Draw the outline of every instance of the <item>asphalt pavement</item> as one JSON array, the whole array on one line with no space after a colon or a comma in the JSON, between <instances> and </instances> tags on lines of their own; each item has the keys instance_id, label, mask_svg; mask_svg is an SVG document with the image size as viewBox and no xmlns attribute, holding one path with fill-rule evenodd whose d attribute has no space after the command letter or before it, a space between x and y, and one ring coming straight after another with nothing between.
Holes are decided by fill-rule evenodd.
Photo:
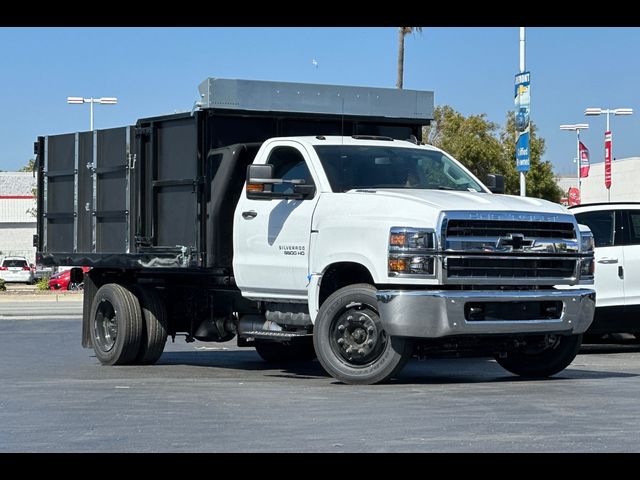
<instances>
[{"instance_id":1,"label":"asphalt pavement","mask_svg":"<svg viewBox=\"0 0 640 480\"><path fill-rule=\"evenodd\" d=\"M168 345L157 366L102 367L91 351L80 347L81 302L33 302L1 302L0 313L0 452L545 452L640 452L640 417L636 411L640 394L640 345L587 345L568 369L549 380L524 380L510 374L488 358L442 359L410 362L395 382L373 386L347 386L339 383L324 373L318 362L274 367L263 363L253 349L239 349L233 340L225 344L201 343L186 344L181 336Z\"/></svg>"}]
</instances>

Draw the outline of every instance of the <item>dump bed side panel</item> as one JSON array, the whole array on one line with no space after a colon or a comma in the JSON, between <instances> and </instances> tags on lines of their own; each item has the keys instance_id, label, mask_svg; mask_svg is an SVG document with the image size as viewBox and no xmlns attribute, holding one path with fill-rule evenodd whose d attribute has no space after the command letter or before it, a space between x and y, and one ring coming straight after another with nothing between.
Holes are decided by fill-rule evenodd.
<instances>
[{"instance_id":1,"label":"dump bed side panel","mask_svg":"<svg viewBox=\"0 0 640 480\"><path fill-rule=\"evenodd\" d=\"M136 220L136 251L149 253L176 252L183 256L182 266L200 266L202 262L200 249L201 241L201 199L204 183L202 175L202 161L200 157L200 146L199 115L177 115L172 117L141 120L136 128L140 161L138 170L137 199L139 206L139 214Z\"/></svg>"},{"instance_id":2,"label":"dump bed side panel","mask_svg":"<svg viewBox=\"0 0 640 480\"><path fill-rule=\"evenodd\" d=\"M41 137L38 142L38 232L37 243L38 251L44 255L45 263L64 264L92 264L81 259L94 257L98 254L118 254L130 252L133 237L130 223L132 192L131 188L134 139L131 126L111 129ZM53 261L51 255L61 258L68 256L67 260Z\"/></svg>"}]
</instances>

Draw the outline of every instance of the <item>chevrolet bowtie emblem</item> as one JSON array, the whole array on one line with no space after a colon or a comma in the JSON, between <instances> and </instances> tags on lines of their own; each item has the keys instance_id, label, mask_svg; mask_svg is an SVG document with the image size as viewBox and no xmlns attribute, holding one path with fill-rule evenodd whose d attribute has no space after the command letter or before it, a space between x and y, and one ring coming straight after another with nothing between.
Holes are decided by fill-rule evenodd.
<instances>
[{"instance_id":1,"label":"chevrolet bowtie emblem","mask_svg":"<svg viewBox=\"0 0 640 480\"><path fill-rule=\"evenodd\" d=\"M501 237L497 240L496 248L505 247L511 247L511 251L522 251L525 247L529 247L533 244L533 240L524 238L524 235L520 234L509 234L509 235Z\"/></svg>"}]
</instances>

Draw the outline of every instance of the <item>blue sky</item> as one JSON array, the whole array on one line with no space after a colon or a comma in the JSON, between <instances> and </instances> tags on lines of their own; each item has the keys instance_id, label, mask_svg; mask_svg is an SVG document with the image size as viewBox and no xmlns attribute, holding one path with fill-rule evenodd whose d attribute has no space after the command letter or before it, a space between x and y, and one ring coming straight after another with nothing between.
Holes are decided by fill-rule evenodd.
<instances>
[{"instance_id":1,"label":"blue sky","mask_svg":"<svg viewBox=\"0 0 640 480\"><path fill-rule=\"evenodd\" d=\"M117 96L119 105L96 106L95 127L106 128L134 123L141 117L189 110L197 98L197 85L208 76L218 77L388 87L396 86L397 29L393 27L371 28L0 28L0 170L16 170L32 156L33 142L38 136L89 129L89 105L66 105L66 96ZM640 28L537 28L527 28L527 69L532 72L532 118L548 145L544 159L552 161L557 174L574 173L575 133L558 130L561 123L589 122L591 128L582 135L594 162L603 160L604 117L583 117L585 107L633 107L637 113L630 117L612 117L615 157L639 156L640 103L638 95ZM488 27L470 28L430 27L406 39L405 89L434 90L436 105L449 104L466 115L486 113L490 120L503 124L507 110L513 108L513 81L518 69L518 27Z\"/></svg>"}]
</instances>

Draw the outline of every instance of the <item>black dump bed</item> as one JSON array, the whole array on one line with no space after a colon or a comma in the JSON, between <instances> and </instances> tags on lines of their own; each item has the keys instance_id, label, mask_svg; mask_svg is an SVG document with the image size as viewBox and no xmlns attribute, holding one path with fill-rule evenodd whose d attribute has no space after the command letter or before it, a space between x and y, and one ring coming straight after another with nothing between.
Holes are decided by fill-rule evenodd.
<instances>
[{"instance_id":1,"label":"black dump bed","mask_svg":"<svg viewBox=\"0 0 640 480\"><path fill-rule=\"evenodd\" d=\"M141 119L134 125L110 129L39 137L36 146L38 178L38 232L35 239L38 261L46 265L78 265L115 268L207 268L227 275L231 269L233 213L244 183L247 165L251 163L261 143L268 138L297 135L381 135L401 139L421 136L421 126L429 124L433 111L433 93L417 91L234 80L208 79L200 85L201 99L199 110L189 113Z\"/></svg>"}]
</instances>

